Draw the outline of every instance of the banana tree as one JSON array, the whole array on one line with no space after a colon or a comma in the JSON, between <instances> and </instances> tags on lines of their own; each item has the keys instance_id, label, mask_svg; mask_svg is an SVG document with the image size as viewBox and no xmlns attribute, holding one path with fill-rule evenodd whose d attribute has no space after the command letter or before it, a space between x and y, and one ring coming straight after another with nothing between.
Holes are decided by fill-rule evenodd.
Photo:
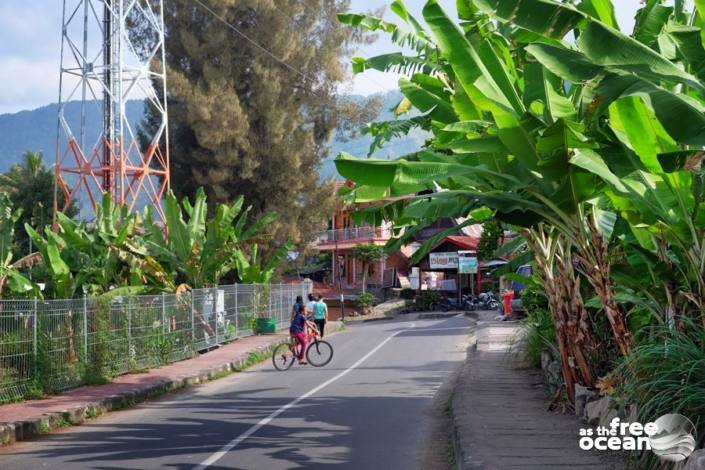
<instances>
[{"instance_id":1,"label":"banana tree","mask_svg":"<svg viewBox=\"0 0 705 470\"><path fill-rule=\"evenodd\" d=\"M151 278L151 282L140 268L141 263L134 247L138 239L136 229L137 215L128 215L127 208L114 203L106 193L96 211L96 220L89 226L83 222L78 222L61 213L57 214L58 232L52 231L50 227L45 227L45 236L41 235L26 223L25 228L39 252L44 268L48 274L47 293L57 299L70 299L86 295L101 297L141 294L157 290L158 278ZM62 336L66 338L69 363L78 362L76 313L69 308L65 315ZM93 327L96 323L95 312L91 310L89 322Z\"/></svg>"},{"instance_id":2,"label":"banana tree","mask_svg":"<svg viewBox=\"0 0 705 470\"><path fill-rule=\"evenodd\" d=\"M26 223L25 229L40 253L43 264L48 272L47 291L57 299L71 299L85 294L95 296L103 295L110 291L111 295L121 295L145 293L156 289L160 279L148 276L142 269L143 264L139 258L139 238L137 234L138 218L136 214L128 214L127 208L114 203L107 193L96 210L96 220L90 224L76 221L60 213L57 214L58 232L54 232L49 227L45 227L43 236Z\"/></svg>"},{"instance_id":3,"label":"banana tree","mask_svg":"<svg viewBox=\"0 0 705 470\"><path fill-rule=\"evenodd\" d=\"M205 191L199 188L193 206L186 197L180 204L171 192L165 197L164 208L167 236L148 210L145 219L145 231L146 247L151 259L168 271L180 283L185 283L194 289L217 285L221 278L235 269L239 249L262 236L263 229L275 219L276 215L271 212L246 227L250 207L243 210L243 197L238 198L233 204L221 204L216 207L211 218L207 217L207 202Z\"/></svg>"},{"instance_id":4,"label":"banana tree","mask_svg":"<svg viewBox=\"0 0 705 470\"><path fill-rule=\"evenodd\" d=\"M449 19L435 1L429 1L422 12L437 42L441 72L431 76L416 73L410 79L416 86L413 92L400 88L412 105L420 109L428 104L430 95L436 102L445 101L455 114L455 119L449 114L430 116L425 124L435 134L426 150L391 162L353 160L344 154L336 163L341 175L360 183L357 191L363 197L397 196L431 190L436 192L414 198L400 214L433 214L426 221L442 216L466 217L473 208L486 206L495 211L498 218L512 224L531 227L542 221L551 225L571 241L587 263L600 262L600 269L588 272L588 278L598 291L614 332L615 341L622 354L628 354L631 342L623 313L613 299L609 266L610 260L604 257L606 241L598 226L592 227L585 205L599 199L604 183L588 171L569 162L574 149L590 150L600 147L580 118L581 109L573 104L581 90L577 86L572 88L543 65L529 58L527 39L536 38L539 33L529 34L526 29L506 27L501 31L493 27L488 15L496 13L490 9L484 14L472 2L461 2L462 30ZM569 9L575 18L584 19L584 13ZM542 40L551 44L557 40L546 37Z\"/></svg>"},{"instance_id":5,"label":"banana tree","mask_svg":"<svg viewBox=\"0 0 705 470\"><path fill-rule=\"evenodd\" d=\"M29 297L40 297L41 293L35 284L28 279L19 271L17 263L13 263L14 228L22 213L21 209L13 210L9 196L5 193L0 193L0 297L1 299L6 286L14 296Z\"/></svg>"},{"instance_id":6,"label":"banana tree","mask_svg":"<svg viewBox=\"0 0 705 470\"><path fill-rule=\"evenodd\" d=\"M670 276L651 275L654 285L664 290L670 318L687 311L700 313L703 302L703 265L701 149L705 143L702 24L705 4L699 1L695 12L686 12L681 1L671 8L653 0L644 3L631 36L619 32L611 2L583 1L577 6L550 0L467 0L457 2L463 29L456 28L433 0L427 3L423 14L438 43L437 71L428 77L418 73L410 78L415 87L412 94L400 83L407 100L419 110L443 110L444 106L429 107L429 101L450 101L459 121L447 124L448 115L420 116L410 123L433 130L432 153L422 152L391 163L338 161L339 172L359 182L359 198L441 188L446 190L413 202L415 213L446 214L469 209L473 203L487 205L511 222L531 227L539 220L552 225L572 242L580 268L596 291L613 329L616 344L624 355L630 351L631 339L614 285L612 261L624 265L637 258L654 261L670 268ZM630 232L617 231L623 246L611 253L608 245L615 226L614 211L626 222ZM578 38L573 45L564 39L571 31ZM488 168L499 174L487 180ZM370 19L359 23L376 27ZM507 175L515 179L510 188ZM395 126L379 126L381 131Z\"/></svg>"},{"instance_id":7,"label":"banana tree","mask_svg":"<svg viewBox=\"0 0 705 470\"><path fill-rule=\"evenodd\" d=\"M253 293L252 306L255 313L260 319L268 318L269 313L264 310L268 307L271 290L271 282L278 266L285 259L293 244L289 240L276 251L270 260L266 264L258 255L258 246L256 243L251 246L249 255L246 254L244 250L238 249L234 254L235 263L240 281L247 284L255 284L255 289Z\"/></svg>"}]
</instances>

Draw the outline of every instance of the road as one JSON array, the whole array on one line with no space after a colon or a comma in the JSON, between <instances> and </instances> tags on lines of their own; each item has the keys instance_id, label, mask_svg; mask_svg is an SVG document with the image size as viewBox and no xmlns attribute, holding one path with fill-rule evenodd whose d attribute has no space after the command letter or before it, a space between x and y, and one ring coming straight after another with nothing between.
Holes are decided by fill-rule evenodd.
<instances>
[{"instance_id":1,"label":"road","mask_svg":"<svg viewBox=\"0 0 705 470\"><path fill-rule=\"evenodd\" d=\"M54 470L101 469L185 469L189 470L323 468L358 469L419 469L428 441L434 396L441 385L465 359L465 344L471 321L461 316L442 320L383 321L357 325L329 338L335 349L335 356L329 365L321 369L297 366L286 372L277 372L268 361L246 371L188 390L148 402L134 408L104 415L83 425L33 441L20 443L0 451L0 468L11 470L48 468Z\"/></svg>"}]
</instances>

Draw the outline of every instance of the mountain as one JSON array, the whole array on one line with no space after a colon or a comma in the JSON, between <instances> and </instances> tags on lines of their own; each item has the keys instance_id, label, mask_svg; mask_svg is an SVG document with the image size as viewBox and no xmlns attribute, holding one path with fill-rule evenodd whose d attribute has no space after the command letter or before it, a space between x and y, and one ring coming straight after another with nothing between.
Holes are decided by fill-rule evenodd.
<instances>
[{"instance_id":1,"label":"mountain","mask_svg":"<svg viewBox=\"0 0 705 470\"><path fill-rule=\"evenodd\" d=\"M44 153L46 162L51 164L55 160L56 144L58 104L52 104L34 110L0 115L0 172L5 172L14 164L20 161L22 154L27 150L40 151ZM333 161L339 152L344 151L356 156L362 157L366 156L373 138L369 136L357 135L347 139L334 138L331 142L329 153L320 170L322 180L337 176ZM391 140L383 149L376 152L374 156L380 158L403 155L417 150L427 136L423 131L414 130L407 136ZM100 132L101 119L97 107L88 105L86 120L86 142L95 142ZM401 100L401 95L397 90L385 93L382 111L376 120L394 120L394 113L390 110ZM144 108L143 101L128 101L127 106L128 119L133 129L136 129L143 116ZM78 132L78 126L80 115L80 103L72 102L67 105L65 115L74 132ZM350 95L350 99L362 101L362 97Z\"/></svg>"},{"instance_id":2,"label":"mountain","mask_svg":"<svg viewBox=\"0 0 705 470\"><path fill-rule=\"evenodd\" d=\"M374 139L370 136L359 134L353 138L345 139L336 138L331 142L328 155L321 168L321 179L327 179L331 177L336 177L337 173L335 169L334 160L341 150L357 157L367 157L370 146ZM374 158L392 158L417 151L428 137L428 133L415 128L406 136L393 139L382 148L374 153ZM402 98L402 94L398 91L389 91L383 95L383 103L381 111L375 121L386 121L396 119L393 110ZM362 97L352 95L350 99L357 101L362 101Z\"/></svg>"},{"instance_id":3,"label":"mountain","mask_svg":"<svg viewBox=\"0 0 705 470\"><path fill-rule=\"evenodd\" d=\"M22 155L26 150L43 151L45 163L51 164L55 160L58 116L58 104L51 104L46 106L29 111L24 111L13 114L0 114L0 172L5 172L14 164L20 161ZM95 142L99 135L101 127L101 118L98 108L88 103L86 118L86 142ZM128 102L126 107L129 123L135 130L143 117L144 105L142 101L137 100ZM78 134L80 127L80 102L69 102L66 107L65 113L66 119L74 133Z\"/></svg>"}]
</instances>

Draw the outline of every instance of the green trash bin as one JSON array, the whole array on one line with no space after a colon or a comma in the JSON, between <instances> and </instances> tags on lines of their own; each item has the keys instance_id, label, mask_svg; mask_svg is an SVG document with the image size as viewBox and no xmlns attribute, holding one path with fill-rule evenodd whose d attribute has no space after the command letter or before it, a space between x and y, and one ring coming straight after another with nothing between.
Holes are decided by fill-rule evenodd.
<instances>
[{"instance_id":1,"label":"green trash bin","mask_svg":"<svg viewBox=\"0 0 705 470\"><path fill-rule=\"evenodd\" d=\"M257 333L263 334L272 333L276 333L277 323L275 319L271 318L257 318Z\"/></svg>"}]
</instances>

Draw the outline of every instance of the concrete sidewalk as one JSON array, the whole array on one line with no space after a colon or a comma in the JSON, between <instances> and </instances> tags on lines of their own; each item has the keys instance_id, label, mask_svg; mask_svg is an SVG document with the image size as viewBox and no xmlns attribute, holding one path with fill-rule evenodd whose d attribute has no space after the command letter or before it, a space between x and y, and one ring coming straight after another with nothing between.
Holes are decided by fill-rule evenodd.
<instances>
[{"instance_id":1,"label":"concrete sidewalk","mask_svg":"<svg viewBox=\"0 0 705 470\"><path fill-rule=\"evenodd\" d=\"M511 353L507 351L519 327L508 323L495 322L481 326L476 338L476 350L471 351L458 379L452 400L452 416L458 468L475 470L538 469L552 468L559 469L585 468L594 469L614 469L623 468L621 463L608 455L582 451L578 446L580 422L572 415L557 414L547 411L549 400L545 392L543 377L538 371L518 369L513 365Z\"/></svg>"},{"instance_id":2,"label":"concrete sidewalk","mask_svg":"<svg viewBox=\"0 0 705 470\"><path fill-rule=\"evenodd\" d=\"M84 420L106 412L125 408L153 397L193 385L199 384L237 370L245 365L251 353L267 351L287 338L285 333L274 335L254 336L242 338L194 358L167 365L141 373L128 374L117 377L109 384L92 386L84 386L42 399L8 404L0 406L0 445L6 445L17 441L29 439L63 426L81 424ZM341 326L338 322L330 322L328 328L332 334Z\"/></svg>"}]
</instances>

